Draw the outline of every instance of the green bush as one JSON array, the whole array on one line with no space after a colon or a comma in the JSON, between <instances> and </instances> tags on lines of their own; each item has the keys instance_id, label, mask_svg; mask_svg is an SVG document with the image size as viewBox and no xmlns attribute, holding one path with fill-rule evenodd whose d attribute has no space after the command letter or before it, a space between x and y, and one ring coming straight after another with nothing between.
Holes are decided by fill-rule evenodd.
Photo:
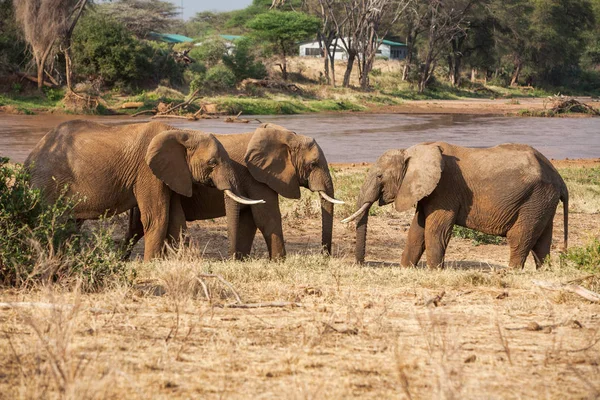
<instances>
[{"instance_id":1,"label":"green bush","mask_svg":"<svg viewBox=\"0 0 600 400\"><path fill-rule=\"evenodd\" d=\"M209 69L208 69L204 78L204 84L207 89L212 90L226 90L234 88L236 84L236 78L234 73L228 68L224 65L217 65Z\"/></svg>"},{"instance_id":2,"label":"green bush","mask_svg":"<svg viewBox=\"0 0 600 400\"><path fill-rule=\"evenodd\" d=\"M223 63L233 71L238 82L248 78L261 79L267 77L267 70L263 62L257 61L253 51L256 47L255 43L249 38L242 38L235 41L235 46L232 50L231 54L226 54L223 58Z\"/></svg>"},{"instance_id":3,"label":"green bush","mask_svg":"<svg viewBox=\"0 0 600 400\"><path fill-rule=\"evenodd\" d=\"M205 65L209 68L213 67L220 63L223 57L227 52L227 48L224 40L217 36L204 40L200 46L196 46L189 52L189 56L193 58L197 62L199 62Z\"/></svg>"},{"instance_id":4,"label":"green bush","mask_svg":"<svg viewBox=\"0 0 600 400\"><path fill-rule=\"evenodd\" d=\"M504 243L505 239L501 237L493 235L489 235L484 233L457 225L454 225L453 230L453 236L465 239L471 239L474 245L489 244L493 244L498 245Z\"/></svg>"},{"instance_id":5,"label":"green bush","mask_svg":"<svg viewBox=\"0 0 600 400\"><path fill-rule=\"evenodd\" d=\"M575 268L594 273L600 273L600 239L596 238L585 247L577 247L569 248L566 253L561 254L561 259L569 261L574 264Z\"/></svg>"},{"instance_id":6,"label":"green bush","mask_svg":"<svg viewBox=\"0 0 600 400\"><path fill-rule=\"evenodd\" d=\"M43 201L40 191L30 187L28 174L21 165L11 166L6 158L0 158L0 284L24 287L36 282L57 282L61 284L71 284L77 281L81 282L83 291L95 291L112 282L127 279L128 272L109 230L104 227L86 232L77 233L76 221L73 217L73 209L78 202L61 194L54 204L47 204Z\"/></svg>"}]
</instances>

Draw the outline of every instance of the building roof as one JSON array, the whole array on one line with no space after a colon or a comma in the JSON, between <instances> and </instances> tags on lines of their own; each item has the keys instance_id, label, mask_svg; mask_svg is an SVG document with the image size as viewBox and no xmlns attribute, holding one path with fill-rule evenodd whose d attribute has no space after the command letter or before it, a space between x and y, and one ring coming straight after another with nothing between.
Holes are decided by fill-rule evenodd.
<instances>
[{"instance_id":1,"label":"building roof","mask_svg":"<svg viewBox=\"0 0 600 400\"><path fill-rule=\"evenodd\" d=\"M236 35L232 35L222 34L219 36L226 40L233 41L242 38L243 36Z\"/></svg>"},{"instance_id":2,"label":"building roof","mask_svg":"<svg viewBox=\"0 0 600 400\"><path fill-rule=\"evenodd\" d=\"M406 46L406 44L400 42L396 42L384 39L382 42L384 44L392 46Z\"/></svg>"},{"instance_id":3,"label":"building roof","mask_svg":"<svg viewBox=\"0 0 600 400\"><path fill-rule=\"evenodd\" d=\"M188 37L183 35L175 34L168 34L152 32L149 35L157 40L163 41L169 43L174 43L193 42L194 39Z\"/></svg>"}]
</instances>

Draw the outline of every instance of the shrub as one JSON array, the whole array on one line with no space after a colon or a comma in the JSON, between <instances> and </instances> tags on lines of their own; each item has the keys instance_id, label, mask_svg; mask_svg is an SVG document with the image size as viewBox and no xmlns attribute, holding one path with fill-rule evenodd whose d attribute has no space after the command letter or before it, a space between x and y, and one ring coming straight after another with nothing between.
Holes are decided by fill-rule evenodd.
<instances>
[{"instance_id":1,"label":"shrub","mask_svg":"<svg viewBox=\"0 0 600 400\"><path fill-rule=\"evenodd\" d=\"M478 231L463 227L458 225L454 225L453 230L453 236L465 239L471 239L474 245L489 244L493 244L498 245L504 243L504 238L498 236L485 234Z\"/></svg>"},{"instance_id":2,"label":"shrub","mask_svg":"<svg viewBox=\"0 0 600 400\"><path fill-rule=\"evenodd\" d=\"M30 187L28 174L22 166L9 166L7 158L0 158L0 283L19 287L23 287L37 281L70 284L76 281L81 281L83 290L94 291L115 280L121 281L127 278L126 265L120 260L121 252L117 250L109 230L105 227L87 232L77 233L76 221L73 217L73 209L77 202L61 194L54 204L47 204L43 201L40 191Z\"/></svg>"},{"instance_id":3,"label":"shrub","mask_svg":"<svg viewBox=\"0 0 600 400\"><path fill-rule=\"evenodd\" d=\"M267 77L267 70L265 66L262 62L256 60L252 50L256 47L251 39L247 38L236 39L235 46L232 50L231 54L226 54L223 58L223 63L233 71L238 82L248 78L261 79Z\"/></svg>"},{"instance_id":4,"label":"shrub","mask_svg":"<svg viewBox=\"0 0 600 400\"><path fill-rule=\"evenodd\" d=\"M227 52L227 48L224 40L218 36L216 37L212 37L204 40L200 46L196 46L190 51L189 56L193 58L197 62L204 64L209 68L213 67L220 63L223 57Z\"/></svg>"},{"instance_id":5,"label":"shrub","mask_svg":"<svg viewBox=\"0 0 600 400\"><path fill-rule=\"evenodd\" d=\"M236 82L236 78L234 74L230 69L223 65L217 65L207 70L204 80L204 85L210 90L227 90L235 87Z\"/></svg>"},{"instance_id":6,"label":"shrub","mask_svg":"<svg viewBox=\"0 0 600 400\"><path fill-rule=\"evenodd\" d=\"M142 65L144 60L139 54L139 42L126 30L124 26L104 15L97 13L84 17L78 24L73 35L73 58L74 70L79 74L88 76L92 75L99 76L108 84L112 84L118 81L134 81L138 76L139 71L148 70L148 65Z\"/></svg>"},{"instance_id":7,"label":"shrub","mask_svg":"<svg viewBox=\"0 0 600 400\"><path fill-rule=\"evenodd\" d=\"M576 268L593 273L600 273L600 239L596 238L584 247L577 247L569 248L566 253L561 255L561 259L572 262Z\"/></svg>"}]
</instances>

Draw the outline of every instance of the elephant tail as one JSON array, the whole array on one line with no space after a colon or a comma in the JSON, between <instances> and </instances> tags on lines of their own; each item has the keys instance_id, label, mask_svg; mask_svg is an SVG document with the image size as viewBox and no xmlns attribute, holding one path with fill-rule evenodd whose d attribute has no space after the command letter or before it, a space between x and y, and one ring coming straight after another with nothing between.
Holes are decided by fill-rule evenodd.
<instances>
[{"instance_id":1,"label":"elephant tail","mask_svg":"<svg viewBox=\"0 0 600 400\"><path fill-rule=\"evenodd\" d=\"M568 190L564 181L561 190L560 200L561 200L563 204L564 224L564 237L563 252L567 252L568 242L568 212L569 195Z\"/></svg>"}]
</instances>

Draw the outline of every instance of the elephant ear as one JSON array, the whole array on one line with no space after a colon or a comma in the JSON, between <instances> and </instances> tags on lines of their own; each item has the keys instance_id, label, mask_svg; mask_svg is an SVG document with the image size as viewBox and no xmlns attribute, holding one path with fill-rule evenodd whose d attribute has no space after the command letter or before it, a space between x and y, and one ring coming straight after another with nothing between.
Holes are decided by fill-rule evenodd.
<instances>
[{"instance_id":1,"label":"elephant ear","mask_svg":"<svg viewBox=\"0 0 600 400\"><path fill-rule=\"evenodd\" d=\"M414 206L418 201L432 193L439 183L444 166L441 148L436 145L417 145L407 149L405 153L404 167L405 171L403 179L395 200L395 209L400 212L408 209Z\"/></svg>"},{"instance_id":2,"label":"elephant ear","mask_svg":"<svg viewBox=\"0 0 600 400\"><path fill-rule=\"evenodd\" d=\"M162 181L174 191L189 198L192 194L192 176L187 161L187 150L186 143L190 140L189 133L177 130L170 130L158 134L151 140L146 153L145 160L155 176Z\"/></svg>"},{"instance_id":3,"label":"elephant ear","mask_svg":"<svg viewBox=\"0 0 600 400\"><path fill-rule=\"evenodd\" d=\"M291 155L291 149L297 140L296 134L280 126L273 124L264 124L257 128L248 145L245 157L246 164L252 176L259 181L267 185L281 195L287 198L297 199L300 198L300 187L296 170L292 162Z\"/></svg>"}]
</instances>

